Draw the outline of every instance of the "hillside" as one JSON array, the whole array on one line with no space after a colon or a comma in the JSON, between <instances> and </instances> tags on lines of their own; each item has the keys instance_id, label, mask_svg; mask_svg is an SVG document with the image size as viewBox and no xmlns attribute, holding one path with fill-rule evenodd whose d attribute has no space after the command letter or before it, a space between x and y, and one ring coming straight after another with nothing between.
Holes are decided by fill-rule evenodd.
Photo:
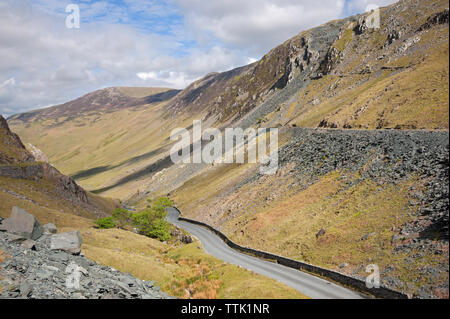
<instances>
[{"instance_id":1,"label":"hillside","mask_svg":"<svg viewBox=\"0 0 450 319\"><path fill-rule=\"evenodd\" d=\"M84 187L90 190L94 190L103 187L105 182L113 180L119 176L129 174L158 157L166 145L169 134L164 128L179 125L186 125L187 121L183 123L172 123L161 118L164 112L162 108L177 91L173 90L150 88L110 88L94 92L71 102L50 108L12 116L8 120L12 128L27 142L37 147L46 154L50 162L67 175L71 175ZM118 198L124 197L123 193L108 194Z\"/></svg>"},{"instance_id":2,"label":"hillside","mask_svg":"<svg viewBox=\"0 0 450 319\"><path fill-rule=\"evenodd\" d=\"M35 216L41 224L54 223L60 232L79 230L83 239L82 252L90 261L81 256L70 256L61 252L53 254L49 251L45 235L36 244L37 248L24 252L24 247L10 238L6 233L0 232L0 298L15 298L20 297L49 298L139 298L145 294L141 289L136 296L129 293L130 289L125 289L125 293L120 293L121 285L116 283L126 277L140 283L139 279L152 281L144 291L151 292L153 299L168 296L155 285L160 285L162 290L181 298L308 298L295 290L275 281L223 262L206 254L201 248L201 243L195 241L187 245L174 239L170 244L120 229L95 229L94 219L108 215L118 206L118 202L89 193L81 188L69 177L63 175L49 164L36 161L32 154L28 152L17 135L10 131L6 121L0 116L0 225L3 218L9 217L13 206L18 206ZM74 261L84 266L95 279L96 286L89 285L88 278L83 283L83 288L79 291L68 291L64 285L64 270L67 263L60 258ZM111 267L129 274L120 274ZM45 281L55 275L51 283ZM53 272L62 267L62 271ZM16 271L23 268L27 271ZM130 273L140 279L133 278ZM115 282L119 288L113 287Z\"/></svg>"},{"instance_id":3,"label":"hillside","mask_svg":"<svg viewBox=\"0 0 450 319\"><path fill-rule=\"evenodd\" d=\"M19 204L40 216L49 214L56 218L60 211L69 216L75 215L93 218L106 215L118 206L114 200L105 199L84 190L71 178L63 175L58 170L48 163L36 161L33 155L26 149L18 135L10 131L8 124L4 118L0 116L0 199L0 217L7 217L12 207Z\"/></svg>"},{"instance_id":4,"label":"hillside","mask_svg":"<svg viewBox=\"0 0 450 319\"><path fill-rule=\"evenodd\" d=\"M127 200L128 204L145 207L147 198L170 194L184 215L212 224L239 243L364 278L366 265L375 263L380 267L383 284L413 296L428 298L448 298L448 218L449 28L448 1L404 0L381 9L381 29L369 29L369 13L330 22L301 33L277 47L253 64L225 72L208 74L172 97L159 99L132 97L133 103L115 99L111 103L101 100L101 106L87 98L80 107L71 102L37 114L33 112L10 117L9 123L25 140L41 149L59 170L74 177L83 187L100 194ZM257 164L212 165L208 164L174 165L169 158L171 129L178 127L192 128L193 119L203 119L203 127L280 127L280 167L275 176L260 176Z\"/></svg>"},{"instance_id":5,"label":"hillside","mask_svg":"<svg viewBox=\"0 0 450 319\"><path fill-rule=\"evenodd\" d=\"M72 101L63 104L12 116L9 120L19 120L27 124L37 121L47 120L45 124L54 126L61 125L65 122L76 119L83 115L100 115L122 109L153 102L163 101L169 99L178 93L179 91L162 88L130 87L112 87L92 92ZM48 120L52 120L51 124Z\"/></svg>"}]
</instances>

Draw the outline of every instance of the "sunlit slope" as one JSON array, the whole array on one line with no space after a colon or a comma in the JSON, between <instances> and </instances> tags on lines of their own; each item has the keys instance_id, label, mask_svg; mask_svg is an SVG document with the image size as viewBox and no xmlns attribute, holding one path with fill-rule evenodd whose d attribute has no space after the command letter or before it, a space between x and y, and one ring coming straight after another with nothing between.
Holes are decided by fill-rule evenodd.
<instances>
[{"instance_id":1,"label":"sunlit slope","mask_svg":"<svg viewBox=\"0 0 450 319\"><path fill-rule=\"evenodd\" d=\"M191 127L193 119L204 119L205 126L224 127L228 126L255 127L308 127L374 129L403 129L448 130L449 111L448 60L448 1L400 1L380 10L380 29L367 28L369 13L330 22L312 29L304 31L269 52L258 62L226 72L209 74L179 92L153 90L146 88L115 88L91 93L79 99L45 111L36 111L15 116L9 119L10 124L24 139L41 149L57 167L67 174L73 175L83 186L109 196L143 198L149 193L170 191L197 174L191 167L180 167L162 171L171 165L167 160L170 130L176 127Z\"/></svg>"},{"instance_id":2,"label":"sunlit slope","mask_svg":"<svg viewBox=\"0 0 450 319\"><path fill-rule=\"evenodd\" d=\"M193 121L181 118L175 119L165 118L163 108L166 101L157 101L153 103L107 111L91 111L87 113L81 113L69 120L60 118L35 119L23 121L14 117L9 120L10 124L22 137L26 141L38 147L46 154L52 164L59 168L64 173L72 176L82 185L90 190L94 190L109 186L114 180L138 170L162 155L166 150L169 141L170 127L188 126ZM132 87L125 90L131 94L142 94L142 89L135 91Z\"/></svg>"}]
</instances>

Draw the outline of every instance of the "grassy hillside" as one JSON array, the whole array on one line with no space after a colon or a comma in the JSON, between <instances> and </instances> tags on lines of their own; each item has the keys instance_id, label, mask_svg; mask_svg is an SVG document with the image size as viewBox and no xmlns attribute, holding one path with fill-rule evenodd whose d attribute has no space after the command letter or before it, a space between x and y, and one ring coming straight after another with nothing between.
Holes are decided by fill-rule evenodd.
<instances>
[{"instance_id":1,"label":"grassy hillside","mask_svg":"<svg viewBox=\"0 0 450 319\"><path fill-rule=\"evenodd\" d=\"M259 61L248 66L222 73L211 73L177 94L167 89L141 88L112 88L94 92L74 101L42 111L35 111L10 117L9 123L27 143L31 143L43 151L54 165L64 173L73 176L84 187L111 197L127 198L155 190L151 177L164 167L151 165L166 157L171 144L168 139L171 129L178 127L191 127L193 119L204 119L206 126L222 127L227 125L276 127L281 126L375 129L448 129L449 112L448 67L448 24L445 20L446 1L413 1L407 0L381 9L381 28L377 30L363 28L367 14L331 22L301 33L272 50ZM440 21L432 18L441 15Z\"/></svg>"},{"instance_id":2,"label":"grassy hillside","mask_svg":"<svg viewBox=\"0 0 450 319\"><path fill-rule=\"evenodd\" d=\"M18 135L10 131L6 121L0 116L0 199L0 215L6 218L16 202L24 205L37 214L45 215L50 211L57 211L66 212L75 215L93 218L110 213L118 205L117 201L105 198L86 192L68 177L63 175L52 166L35 160L32 154L26 149Z\"/></svg>"},{"instance_id":3,"label":"grassy hillside","mask_svg":"<svg viewBox=\"0 0 450 319\"><path fill-rule=\"evenodd\" d=\"M56 118L36 119L24 122L14 117L9 120L11 126L26 141L36 146L46 154L50 162L65 174L73 176L84 187L90 190L95 190L107 187L124 177L142 169L168 152L170 128L189 126L193 119L163 119L163 107L166 102L157 101L153 103L124 108L109 112L101 110L78 114L75 118L68 120L64 118ZM129 195L130 190L142 188L142 182L135 178L124 185L104 194L110 197L123 198ZM147 94L148 90L132 88L120 88L129 94L140 95Z\"/></svg>"},{"instance_id":4,"label":"grassy hillside","mask_svg":"<svg viewBox=\"0 0 450 319\"><path fill-rule=\"evenodd\" d=\"M421 132L381 131L377 132L357 131L287 129L281 136L292 135L280 151L280 166L277 174L270 176L259 176L256 165L217 165L196 176L171 193L171 197L185 216L206 222L221 230L233 240L245 246L267 251L364 278L366 265L374 263L380 267L383 284L411 295L438 298L448 296L448 140L448 132Z\"/></svg>"},{"instance_id":5,"label":"grassy hillside","mask_svg":"<svg viewBox=\"0 0 450 319\"><path fill-rule=\"evenodd\" d=\"M0 117L1 124L0 133L0 155L4 162L0 162L0 217L8 218L13 206L21 207L36 217L41 224L54 223L60 232L78 230L82 233L83 241L82 249L87 257L101 264L111 266L125 272L129 272L139 278L156 281L166 293L182 298L308 298L295 290L275 281L235 266L224 263L206 254L198 241L186 246L173 241L169 244L127 231L118 229L104 230L94 228L94 220L99 216L107 214L117 207L118 202L89 193L87 193L86 203L62 194L55 179L50 176L39 177L35 175L20 177L8 177L1 174L10 173L5 168L17 167L24 168L28 166L39 167L46 164L36 162L30 153L25 148L18 137L10 131L4 119ZM4 258L2 250L0 252L0 258ZM59 177L59 173L53 172L54 176Z\"/></svg>"}]
</instances>

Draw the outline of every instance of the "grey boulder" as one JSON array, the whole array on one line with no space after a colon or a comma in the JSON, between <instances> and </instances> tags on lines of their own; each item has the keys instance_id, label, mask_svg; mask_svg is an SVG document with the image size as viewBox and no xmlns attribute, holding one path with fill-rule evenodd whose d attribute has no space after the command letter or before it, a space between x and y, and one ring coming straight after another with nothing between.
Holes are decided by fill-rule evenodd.
<instances>
[{"instance_id":1,"label":"grey boulder","mask_svg":"<svg viewBox=\"0 0 450 319\"><path fill-rule=\"evenodd\" d=\"M44 230L43 228L33 215L22 209L17 207L13 207L9 218L4 219L0 225L0 230L23 237L29 239L35 240L39 238L43 234Z\"/></svg>"},{"instance_id":2,"label":"grey boulder","mask_svg":"<svg viewBox=\"0 0 450 319\"><path fill-rule=\"evenodd\" d=\"M59 234L52 235L50 239L50 250L60 250L76 255L80 254L81 251L82 239L81 235L79 231L70 231L72 232L67 232Z\"/></svg>"}]
</instances>

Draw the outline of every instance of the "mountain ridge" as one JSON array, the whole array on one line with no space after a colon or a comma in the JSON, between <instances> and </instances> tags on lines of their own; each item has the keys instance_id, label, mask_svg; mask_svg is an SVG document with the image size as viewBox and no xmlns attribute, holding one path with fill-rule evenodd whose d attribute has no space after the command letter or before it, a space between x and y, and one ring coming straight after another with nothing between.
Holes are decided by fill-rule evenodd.
<instances>
[{"instance_id":1,"label":"mountain ridge","mask_svg":"<svg viewBox=\"0 0 450 319\"><path fill-rule=\"evenodd\" d=\"M23 113L15 114L8 117L8 121L15 120L20 120L26 123L31 120L35 120L53 118L68 117L67 121L72 117L81 113L96 112L104 111L109 112L123 108L132 107L144 104L149 104L158 101L163 101L171 98L177 94L179 90L164 88L136 87L109 87L104 89L100 89L86 94L74 100L62 104L51 106L47 108L34 110Z\"/></svg>"}]
</instances>

